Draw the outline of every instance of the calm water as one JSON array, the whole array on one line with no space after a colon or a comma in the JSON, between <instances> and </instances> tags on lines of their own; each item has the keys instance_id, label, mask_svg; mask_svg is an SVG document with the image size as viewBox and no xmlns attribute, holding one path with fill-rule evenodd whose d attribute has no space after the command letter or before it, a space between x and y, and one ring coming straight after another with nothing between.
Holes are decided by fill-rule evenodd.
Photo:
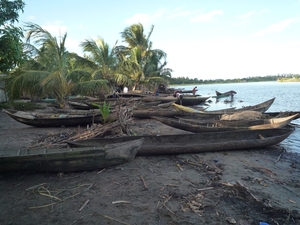
<instances>
[{"instance_id":1,"label":"calm water","mask_svg":"<svg viewBox=\"0 0 300 225\"><path fill-rule=\"evenodd\" d=\"M275 100L273 104L269 109L268 112L293 111L300 111L300 104L299 100L300 88L300 82L254 82L252 83L245 83L221 84L197 85L198 89L197 94L204 96L215 96L215 91L224 92L232 90L236 91L237 93L234 97L232 102L226 103L225 99L226 100L230 100L230 97L226 98L222 98L218 100L215 98L209 98L213 102L207 103L208 109L206 110L211 110L222 109L230 107L234 107L239 108L260 103L275 97ZM286 150L300 153L300 119L298 119L293 121L293 124L296 124L296 130L285 140L281 144ZM183 88L186 90L191 90L195 85L189 86L171 86L177 88Z\"/></svg>"}]
</instances>

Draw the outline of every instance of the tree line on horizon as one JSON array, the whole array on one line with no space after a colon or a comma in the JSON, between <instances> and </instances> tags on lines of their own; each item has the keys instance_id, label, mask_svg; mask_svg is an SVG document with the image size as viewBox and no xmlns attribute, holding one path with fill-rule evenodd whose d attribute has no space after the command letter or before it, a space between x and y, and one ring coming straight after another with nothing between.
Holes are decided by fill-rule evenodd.
<instances>
[{"instance_id":1,"label":"tree line on horizon","mask_svg":"<svg viewBox=\"0 0 300 225\"><path fill-rule=\"evenodd\" d=\"M300 75L298 74L279 74L277 75L258 76L256 77L239 78L229 79L212 79L206 80L195 78L184 77L170 78L169 80L169 84L172 85L180 85L199 84L211 84L230 83L234 83L253 82L257 82L274 81L285 82L283 81L296 82L300 82Z\"/></svg>"}]
</instances>

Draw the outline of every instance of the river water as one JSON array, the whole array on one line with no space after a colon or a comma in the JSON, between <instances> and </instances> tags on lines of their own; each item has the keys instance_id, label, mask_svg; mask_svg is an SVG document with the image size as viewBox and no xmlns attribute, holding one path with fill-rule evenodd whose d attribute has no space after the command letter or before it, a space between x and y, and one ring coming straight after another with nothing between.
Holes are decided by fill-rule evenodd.
<instances>
[{"instance_id":1,"label":"river water","mask_svg":"<svg viewBox=\"0 0 300 225\"><path fill-rule=\"evenodd\" d=\"M236 91L238 93L231 99L230 97L218 99L210 97L211 103L206 102L206 108L208 105L208 110L214 110L232 107L240 108L245 106L254 105L265 101L275 97L275 101L269 109L268 112L300 111L300 103L299 99L300 91L300 82L251 82L249 83L242 83L220 84L196 85L185 86L171 86L175 88L183 88L186 90L191 90L195 86L197 86L198 91L195 93L204 96L216 96L215 91L224 92L232 90ZM279 144L288 151L300 153L300 118L291 122L296 125L296 129L287 139Z\"/></svg>"}]
</instances>

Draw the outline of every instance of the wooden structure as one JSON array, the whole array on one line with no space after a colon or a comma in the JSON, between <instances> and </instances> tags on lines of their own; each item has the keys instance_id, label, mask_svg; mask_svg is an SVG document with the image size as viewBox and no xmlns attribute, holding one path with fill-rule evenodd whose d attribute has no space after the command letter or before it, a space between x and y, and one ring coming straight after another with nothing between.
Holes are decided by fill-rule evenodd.
<instances>
[{"instance_id":1,"label":"wooden structure","mask_svg":"<svg viewBox=\"0 0 300 225\"><path fill-rule=\"evenodd\" d=\"M0 158L0 173L15 171L48 172L70 172L100 169L125 163L134 159L143 142L143 138L139 138L134 140L118 142L117 139L115 142L107 144L105 143L100 144L96 147L69 148L51 149L34 149L30 150L26 149L22 150L8 151L5 153L1 153Z\"/></svg>"},{"instance_id":2,"label":"wooden structure","mask_svg":"<svg viewBox=\"0 0 300 225\"><path fill-rule=\"evenodd\" d=\"M143 138L144 141L137 155L152 155L175 154L196 153L209 152L235 150L240 151L240 150L262 148L278 144L289 136L294 130L293 126L289 128L253 130L242 130L222 132L212 132L189 134L165 135L126 136L115 138L96 138L77 141L67 141L68 144L73 147L94 146L102 145L103 143L107 144L117 142L132 140Z\"/></svg>"}]
</instances>

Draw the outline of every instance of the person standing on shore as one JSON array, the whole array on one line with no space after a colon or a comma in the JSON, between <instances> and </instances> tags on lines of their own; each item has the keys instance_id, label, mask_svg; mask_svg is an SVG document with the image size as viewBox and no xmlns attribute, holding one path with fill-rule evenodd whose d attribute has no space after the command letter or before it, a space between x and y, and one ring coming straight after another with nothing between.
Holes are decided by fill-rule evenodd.
<instances>
[{"instance_id":1,"label":"person standing on shore","mask_svg":"<svg viewBox=\"0 0 300 225\"><path fill-rule=\"evenodd\" d=\"M197 86L195 86L192 91L193 95L195 95L197 90Z\"/></svg>"}]
</instances>

